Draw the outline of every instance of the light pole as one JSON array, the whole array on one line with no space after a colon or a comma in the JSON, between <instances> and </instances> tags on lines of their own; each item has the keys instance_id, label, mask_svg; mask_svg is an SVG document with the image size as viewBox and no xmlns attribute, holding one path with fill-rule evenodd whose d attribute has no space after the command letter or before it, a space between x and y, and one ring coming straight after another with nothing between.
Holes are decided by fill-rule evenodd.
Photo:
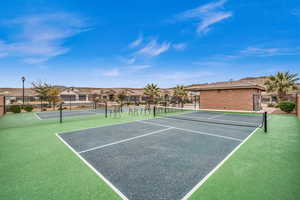
<instances>
[{"instance_id":1,"label":"light pole","mask_svg":"<svg viewBox=\"0 0 300 200\"><path fill-rule=\"evenodd\" d=\"M25 94L24 83L26 79L24 76L21 78L22 82L22 99L23 105L24 107L25 98Z\"/></svg>"}]
</instances>

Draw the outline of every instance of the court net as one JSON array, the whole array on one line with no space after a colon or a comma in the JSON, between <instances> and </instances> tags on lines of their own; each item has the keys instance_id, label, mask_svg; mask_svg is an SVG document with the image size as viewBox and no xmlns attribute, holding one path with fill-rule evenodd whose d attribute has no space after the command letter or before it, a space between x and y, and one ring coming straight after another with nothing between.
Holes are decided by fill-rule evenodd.
<instances>
[{"instance_id":1,"label":"court net","mask_svg":"<svg viewBox=\"0 0 300 200\"><path fill-rule=\"evenodd\" d=\"M267 114L265 113L240 113L226 112L210 111L198 110L186 109L167 107L160 107L158 106L154 108L154 117L169 118L192 121L197 122L217 124L226 125L236 126L251 127L258 128L256 127L265 128L266 132Z\"/></svg>"}]
</instances>

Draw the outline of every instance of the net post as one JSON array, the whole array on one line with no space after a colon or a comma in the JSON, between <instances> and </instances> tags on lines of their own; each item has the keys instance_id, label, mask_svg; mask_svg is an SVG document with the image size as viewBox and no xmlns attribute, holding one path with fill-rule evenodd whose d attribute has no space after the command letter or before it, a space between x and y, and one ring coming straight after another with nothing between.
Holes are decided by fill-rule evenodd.
<instances>
[{"instance_id":1,"label":"net post","mask_svg":"<svg viewBox=\"0 0 300 200\"><path fill-rule=\"evenodd\" d=\"M60 111L60 123L62 123L62 116L63 118L62 112L63 108L62 110L62 104L61 102L59 107Z\"/></svg>"},{"instance_id":2,"label":"net post","mask_svg":"<svg viewBox=\"0 0 300 200\"><path fill-rule=\"evenodd\" d=\"M105 118L107 118L108 110L107 101L105 101Z\"/></svg>"},{"instance_id":3,"label":"net post","mask_svg":"<svg viewBox=\"0 0 300 200\"><path fill-rule=\"evenodd\" d=\"M267 112L264 112L264 131L266 134L268 129L267 120Z\"/></svg>"}]
</instances>

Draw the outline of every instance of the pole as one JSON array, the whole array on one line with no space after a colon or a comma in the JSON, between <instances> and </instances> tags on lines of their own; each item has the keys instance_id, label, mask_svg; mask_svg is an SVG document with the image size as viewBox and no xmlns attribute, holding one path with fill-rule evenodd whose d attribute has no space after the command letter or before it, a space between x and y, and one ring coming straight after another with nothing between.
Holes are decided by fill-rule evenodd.
<instances>
[{"instance_id":1,"label":"pole","mask_svg":"<svg viewBox=\"0 0 300 200\"><path fill-rule=\"evenodd\" d=\"M41 113L43 111L42 98L43 97L40 97L41 109Z\"/></svg>"},{"instance_id":2,"label":"pole","mask_svg":"<svg viewBox=\"0 0 300 200\"><path fill-rule=\"evenodd\" d=\"M25 94L24 85L24 80L22 80L22 95L23 105L24 107L25 97L24 92Z\"/></svg>"},{"instance_id":3,"label":"pole","mask_svg":"<svg viewBox=\"0 0 300 200\"><path fill-rule=\"evenodd\" d=\"M107 105L107 101L105 101L105 118L107 118L107 114L108 110Z\"/></svg>"},{"instance_id":4,"label":"pole","mask_svg":"<svg viewBox=\"0 0 300 200\"><path fill-rule=\"evenodd\" d=\"M62 103L60 103L60 108L59 106L60 112L60 123L62 123L63 114L62 113L63 110Z\"/></svg>"},{"instance_id":5,"label":"pole","mask_svg":"<svg viewBox=\"0 0 300 200\"><path fill-rule=\"evenodd\" d=\"M69 104L69 108L71 112L71 95L69 97L69 102L70 100Z\"/></svg>"},{"instance_id":6,"label":"pole","mask_svg":"<svg viewBox=\"0 0 300 200\"><path fill-rule=\"evenodd\" d=\"M264 112L264 132L266 133L268 129L267 116L267 112Z\"/></svg>"},{"instance_id":7,"label":"pole","mask_svg":"<svg viewBox=\"0 0 300 200\"><path fill-rule=\"evenodd\" d=\"M22 101L24 107L25 99L25 92L24 83L26 79L24 76L21 78L22 82Z\"/></svg>"},{"instance_id":8,"label":"pole","mask_svg":"<svg viewBox=\"0 0 300 200\"><path fill-rule=\"evenodd\" d=\"M165 105L164 112L167 113L167 102L165 100L165 104L164 107Z\"/></svg>"}]
</instances>

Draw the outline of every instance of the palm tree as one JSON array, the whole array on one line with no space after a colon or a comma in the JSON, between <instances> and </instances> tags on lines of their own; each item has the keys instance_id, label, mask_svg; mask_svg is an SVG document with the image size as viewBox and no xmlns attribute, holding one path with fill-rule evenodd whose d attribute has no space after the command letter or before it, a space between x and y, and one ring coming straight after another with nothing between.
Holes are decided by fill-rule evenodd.
<instances>
[{"instance_id":1,"label":"palm tree","mask_svg":"<svg viewBox=\"0 0 300 200\"><path fill-rule=\"evenodd\" d=\"M276 92L280 101L284 100L289 90L297 90L297 82L298 80L299 82L300 78L297 78L298 74L294 74L287 72L279 72L275 75L271 75L273 76L268 77L268 79L265 83L265 85L267 88L267 92Z\"/></svg>"},{"instance_id":2,"label":"palm tree","mask_svg":"<svg viewBox=\"0 0 300 200\"><path fill-rule=\"evenodd\" d=\"M128 94L128 90L126 89L122 90L117 94L117 99L120 103L121 111L122 112L123 103L125 100Z\"/></svg>"},{"instance_id":3,"label":"palm tree","mask_svg":"<svg viewBox=\"0 0 300 200\"><path fill-rule=\"evenodd\" d=\"M181 104L181 108L182 107L184 106L184 102L187 97L187 92L185 88L185 86L181 85L177 85L174 89L174 96L178 99Z\"/></svg>"},{"instance_id":4,"label":"palm tree","mask_svg":"<svg viewBox=\"0 0 300 200\"><path fill-rule=\"evenodd\" d=\"M159 97L160 93L160 91L159 87L155 84L151 83L153 84L147 84L144 89L144 95L148 97L148 102L147 102L150 106L150 103L155 101L155 98Z\"/></svg>"}]
</instances>

